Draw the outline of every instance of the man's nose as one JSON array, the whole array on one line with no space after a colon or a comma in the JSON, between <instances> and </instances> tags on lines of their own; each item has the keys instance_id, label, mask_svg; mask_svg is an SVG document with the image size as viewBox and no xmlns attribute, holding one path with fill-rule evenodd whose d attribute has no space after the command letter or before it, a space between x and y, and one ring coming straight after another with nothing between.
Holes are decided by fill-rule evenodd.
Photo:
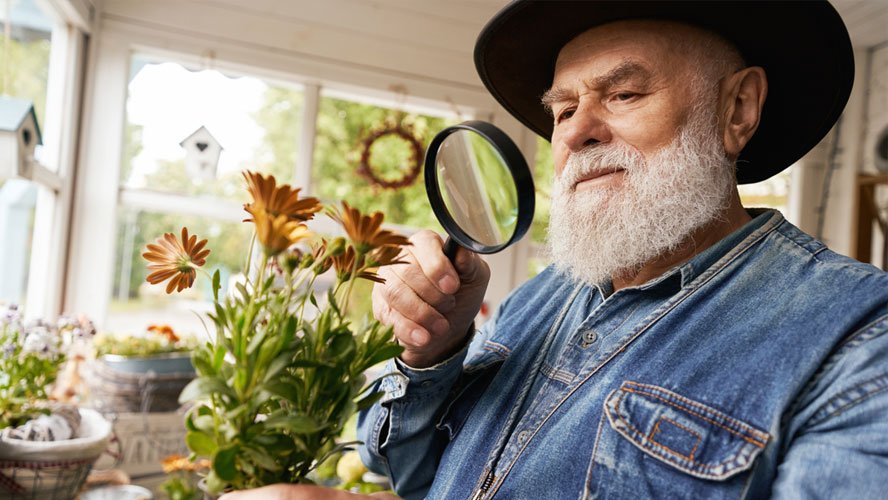
<instances>
[{"instance_id":1,"label":"man's nose","mask_svg":"<svg viewBox=\"0 0 888 500\"><path fill-rule=\"evenodd\" d=\"M592 106L580 106L575 110L573 115L567 120L559 124L559 128L563 128L563 132L562 136L566 145L571 152L576 152L581 150L588 146L603 142L607 142L611 140L611 136L610 131L607 125L601 118L599 113L592 109Z\"/></svg>"}]
</instances>

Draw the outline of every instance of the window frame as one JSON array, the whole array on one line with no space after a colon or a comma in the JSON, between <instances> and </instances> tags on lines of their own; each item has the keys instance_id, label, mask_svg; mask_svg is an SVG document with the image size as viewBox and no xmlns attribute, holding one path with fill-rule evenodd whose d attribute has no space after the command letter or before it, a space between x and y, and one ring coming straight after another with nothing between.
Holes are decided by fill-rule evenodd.
<instances>
[{"instance_id":1,"label":"window frame","mask_svg":"<svg viewBox=\"0 0 888 500\"><path fill-rule=\"evenodd\" d=\"M76 166L76 154L79 129L83 77L86 69L86 51L91 31L90 19L91 5L75 0L37 0L38 6L53 22L50 43L50 53L44 123L40 124L43 141L43 149L40 162L35 161L30 179L37 187L31 254L28 264L28 276L25 291L26 319L53 317L59 313L63 297L71 204Z\"/></svg>"}]
</instances>

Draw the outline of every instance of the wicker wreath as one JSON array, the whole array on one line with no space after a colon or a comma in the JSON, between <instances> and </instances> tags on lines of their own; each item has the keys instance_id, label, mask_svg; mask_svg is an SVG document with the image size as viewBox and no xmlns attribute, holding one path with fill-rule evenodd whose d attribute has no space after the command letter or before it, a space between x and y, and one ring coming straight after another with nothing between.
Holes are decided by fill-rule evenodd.
<instances>
[{"instance_id":1,"label":"wicker wreath","mask_svg":"<svg viewBox=\"0 0 888 500\"><path fill-rule=\"evenodd\" d=\"M424 151L421 138L414 135L412 131L400 124L387 126L371 133L363 140L358 173L367 179L371 184L388 189L398 189L414 184L421 170ZM378 139L389 135L395 135L407 141L412 151L409 165L403 168L404 175L399 178L390 180L383 179L377 176L370 161L371 148Z\"/></svg>"}]
</instances>

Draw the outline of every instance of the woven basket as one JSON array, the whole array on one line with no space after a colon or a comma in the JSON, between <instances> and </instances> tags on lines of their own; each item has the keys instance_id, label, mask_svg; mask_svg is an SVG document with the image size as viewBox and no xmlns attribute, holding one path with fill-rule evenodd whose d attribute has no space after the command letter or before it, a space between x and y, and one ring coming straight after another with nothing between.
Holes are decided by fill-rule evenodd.
<instances>
[{"instance_id":1,"label":"woven basket","mask_svg":"<svg viewBox=\"0 0 888 500\"><path fill-rule=\"evenodd\" d=\"M49 442L35 442L12 439L0 440L0 500L10 499L73 499L81 488L93 464L107 448L112 436L111 424L96 411L88 409L80 409L81 421L77 437L69 440Z\"/></svg>"},{"instance_id":2,"label":"woven basket","mask_svg":"<svg viewBox=\"0 0 888 500\"><path fill-rule=\"evenodd\" d=\"M149 369L143 372L124 371L113 367L100 357L92 366L92 372L90 378L90 389L95 405L103 412L126 413L167 412L179 409L178 397L182 390L195 376L194 372L162 373Z\"/></svg>"}]
</instances>

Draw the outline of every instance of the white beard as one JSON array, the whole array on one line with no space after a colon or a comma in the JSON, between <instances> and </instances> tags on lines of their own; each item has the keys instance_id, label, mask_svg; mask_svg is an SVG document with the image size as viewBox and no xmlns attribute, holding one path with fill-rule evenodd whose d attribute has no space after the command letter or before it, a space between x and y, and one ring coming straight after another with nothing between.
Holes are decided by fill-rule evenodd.
<instances>
[{"instance_id":1,"label":"white beard","mask_svg":"<svg viewBox=\"0 0 888 500\"><path fill-rule=\"evenodd\" d=\"M550 256L556 268L587 284L596 285L616 277L632 277L646 262L679 249L693 231L722 217L727 207L735 181L733 162L726 156L713 112L695 112L673 141L648 159L629 146L599 144L571 154L561 175L555 179L547 240ZM616 167L625 169L621 187L575 191L576 181L599 169L610 170Z\"/></svg>"}]
</instances>

